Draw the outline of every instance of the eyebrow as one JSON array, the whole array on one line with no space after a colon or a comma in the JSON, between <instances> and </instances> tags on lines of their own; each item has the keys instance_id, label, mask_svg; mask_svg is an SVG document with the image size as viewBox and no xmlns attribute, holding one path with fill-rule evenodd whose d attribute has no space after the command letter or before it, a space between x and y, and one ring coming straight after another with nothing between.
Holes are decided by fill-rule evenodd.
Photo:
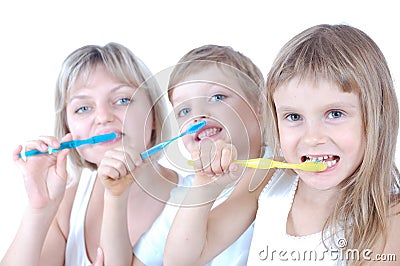
<instances>
[{"instance_id":1,"label":"eyebrow","mask_svg":"<svg viewBox=\"0 0 400 266\"><path fill-rule=\"evenodd\" d=\"M119 85L111 89L111 92L114 92L120 90L124 88L127 88L133 91L137 89L128 85L122 84L123 85ZM68 102L70 103L75 100L82 99L91 98L87 95L85 94L81 95L79 94L70 98Z\"/></svg>"},{"instance_id":2,"label":"eyebrow","mask_svg":"<svg viewBox=\"0 0 400 266\"><path fill-rule=\"evenodd\" d=\"M357 105L340 102L336 102L338 103L333 103L323 106L324 109L343 109L341 108L348 109L356 109L360 107ZM297 109L297 106L292 106L284 105L275 109L279 112L283 112L292 111Z\"/></svg>"}]
</instances>

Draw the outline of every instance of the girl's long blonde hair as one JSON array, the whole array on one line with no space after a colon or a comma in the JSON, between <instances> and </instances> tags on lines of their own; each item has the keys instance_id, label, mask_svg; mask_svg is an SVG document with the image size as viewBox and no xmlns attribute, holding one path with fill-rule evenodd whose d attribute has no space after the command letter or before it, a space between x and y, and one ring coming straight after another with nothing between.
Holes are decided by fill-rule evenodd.
<instances>
[{"instance_id":1,"label":"girl's long blonde hair","mask_svg":"<svg viewBox=\"0 0 400 266\"><path fill-rule=\"evenodd\" d=\"M399 173L395 163L395 153L399 122L399 115L398 104L393 82L387 63L380 49L372 39L359 29L346 25L317 25L306 30L297 35L284 45L277 57L267 77L266 90L268 106L274 120L268 122L275 134L269 134L271 143L275 143L275 154L279 153L279 137L273 95L275 91L295 77L304 78L325 79L336 84L345 92L354 92L358 94L362 110L363 131L366 138L366 148L362 162L356 171L341 183L341 192L335 208L326 223L323 231L332 230L331 233L338 234L337 230L344 230L344 234L347 244L346 248L362 250L372 248L380 236L386 238L386 230L390 207L399 203ZM363 261L349 261L350 264L361 264Z\"/></svg>"}]
</instances>

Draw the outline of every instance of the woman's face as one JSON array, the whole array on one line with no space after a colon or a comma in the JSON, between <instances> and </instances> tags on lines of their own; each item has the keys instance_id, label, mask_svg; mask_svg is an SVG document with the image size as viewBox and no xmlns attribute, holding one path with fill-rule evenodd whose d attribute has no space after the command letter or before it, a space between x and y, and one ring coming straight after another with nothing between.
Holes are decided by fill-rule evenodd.
<instances>
[{"instance_id":1,"label":"woman's face","mask_svg":"<svg viewBox=\"0 0 400 266\"><path fill-rule=\"evenodd\" d=\"M67 112L67 124L74 139L84 139L99 135L113 132L117 133L118 137L111 141L94 145L85 145L81 146L77 149L80 155L88 161L98 166L106 151L113 148L122 147L122 138L123 136L125 146L128 142L131 147L139 152L145 151L150 141L151 133L153 126L153 119L151 111L151 104L149 98L144 90L130 87L115 80L102 65L98 65L90 74L87 80L83 80L79 77L68 95L66 108Z\"/></svg>"}]
</instances>

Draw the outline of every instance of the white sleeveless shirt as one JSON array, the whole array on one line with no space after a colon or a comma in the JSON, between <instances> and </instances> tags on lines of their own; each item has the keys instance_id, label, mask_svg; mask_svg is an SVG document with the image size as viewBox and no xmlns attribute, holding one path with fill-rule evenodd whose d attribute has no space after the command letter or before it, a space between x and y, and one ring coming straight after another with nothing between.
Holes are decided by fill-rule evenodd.
<instances>
[{"instance_id":1,"label":"white sleeveless shirt","mask_svg":"<svg viewBox=\"0 0 400 266\"><path fill-rule=\"evenodd\" d=\"M291 208L299 180L298 176L294 176L279 174L275 174L260 195L258 203L259 204L255 221L253 236L249 254L248 265L321 265L325 266L330 265L345 265L341 251L327 239L327 233L324 234L325 242L324 246L321 232L305 236L291 236L286 233L286 227L288 215ZM338 237L334 241L340 245L345 239Z\"/></svg>"},{"instance_id":2,"label":"white sleeveless shirt","mask_svg":"<svg viewBox=\"0 0 400 266\"><path fill-rule=\"evenodd\" d=\"M66 245L65 262L65 266L86 266L91 265L91 263L86 252L85 233L85 221L86 213L90 197L93 190L95 181L96 179L97 171L92 171L88 169L84 169L81 175L71 211L69 227L69 232L67 241Z\"/></svg>"}]
</instances>

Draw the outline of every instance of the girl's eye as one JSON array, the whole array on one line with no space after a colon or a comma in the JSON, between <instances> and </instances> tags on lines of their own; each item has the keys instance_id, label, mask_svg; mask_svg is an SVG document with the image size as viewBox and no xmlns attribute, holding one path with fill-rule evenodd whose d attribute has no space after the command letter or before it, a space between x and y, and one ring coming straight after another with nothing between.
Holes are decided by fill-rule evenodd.
<instances>
[{"instance_id":1,"label":"girl's eye","mask_svg":"<svg viewBox=\"0 0 400 266\"><path fill-rule=\"evenodd\" d=\"M211 97L210 101L215 101L213 102L220 101L221 101L227 97L221 94L217 94L212 96Z\"/></svg>"},{"instance_id":2,"label":"girl's eye","mask_svg":"<svg viewBox=\"0 0 400 266\"><path fill-rule=\"evenodd\" d=\"M333 118L333 119L337 118L341 118L344 114L340 111L337 110L329 112L328 117L329 118Z\"/></svg>"},{"instance_id":3,"label":"girl's eye","mask_svg":"<svg viewBox=\"0 0 400 266\"><path fill-rule=\"evenodd\" d=\"M301 120L301 116L298 114L292 113L294 114L290 114L286 116L287 119L291 121L297 121Z\"/></svg>"},{"instance_id":4,"label":"girl's eye","mask_svg":"<svg viewBox=\"0 0 400 266\"><path fill-rule=\"evenodd\" d=\"M190 112L190 108L185 108L181 109L178 113L178 117L182 117L186 115Z\"/></svg>"},{"instance_id":5,"label":"girl's eye","mask_svg":"<svg viewBox=\"0 0 400 266\"><path fill-rule=\"evenodd\" d=\"M87 106L81 106L83 107L79 107L79 108L75 110L75 113L83 113L88 111L91 109Z\"/></svg>"},{"instance_id":6,"label":"girl's eye","mask_svg":"<svg viewBox=\"0 0 400 266\"><path fill-rule=\"evenodd\" d=\"M117 100L116 104L117 102L117 104L126 105L130 103L131 103L131 99L126 97L124 98L120 98L122 99Z\"/></svg>"}]
</instances>

